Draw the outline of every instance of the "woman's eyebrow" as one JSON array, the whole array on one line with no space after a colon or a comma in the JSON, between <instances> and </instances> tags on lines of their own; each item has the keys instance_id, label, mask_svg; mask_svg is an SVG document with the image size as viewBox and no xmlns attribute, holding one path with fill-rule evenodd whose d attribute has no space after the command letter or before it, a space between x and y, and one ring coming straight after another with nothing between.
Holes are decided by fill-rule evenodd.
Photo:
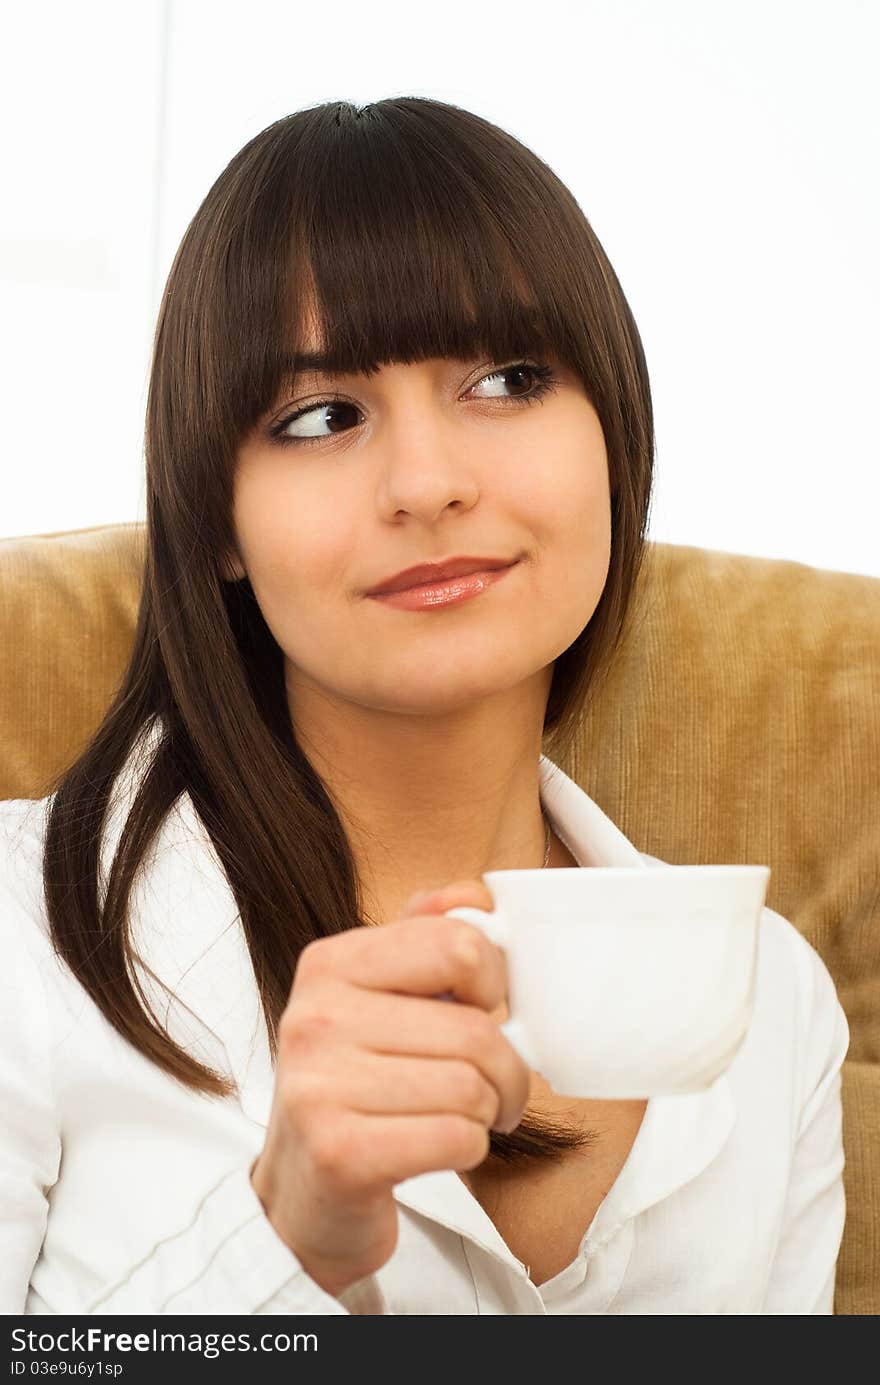
<instances>
[{"instance_id":1,"label":"woman's eyebrow","mask_svg":"<svg viewBox=\"0 0 880 1385\"><path fill-rule=\"evenodd\" d=\"M302 375L310 373L330 379L336 379L350 373L329 370L330 358L328 354L320 352L297 352L284 355L282 363L282 378L289 383ZM454 358L465 364L480 359L479 354L474 355L464 355Z\"/></svg>"},{"instance_id":2,"label":"woman's eyebrow","mask_svg":"<svg viewBox=\"0 0 880 1385\"><path fill-rule=\"evenodd\" d=\"M282 379L290 384L301 376L313 374L328 380L335 380L350 376L356 376L359 372L339 371L330 369L330 356L320 352L298 352L284 355L282 362Z\"/></svg>"},{"instance_id":3,"label":"woman's eyebrow","mask_svg":"<svg viewBox=\"0 0 880 1385\"><path fill-rule=\"evenodd\" d=\"M326 370L330 359L325 353L301 352L284 357L284 366L286 371L290 376L312 370L316 373L333 373Z\"/></svg>"}]
</instances>

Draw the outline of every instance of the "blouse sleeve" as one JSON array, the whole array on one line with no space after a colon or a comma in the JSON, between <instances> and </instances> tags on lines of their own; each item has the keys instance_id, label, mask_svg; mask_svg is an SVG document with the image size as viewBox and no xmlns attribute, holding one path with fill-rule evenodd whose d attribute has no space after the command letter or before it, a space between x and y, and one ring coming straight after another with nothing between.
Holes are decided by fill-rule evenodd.
<instances>
[{"instance_id":1,"label":"blouse sleeve","mask_svg":"<svg viewBox=\"0 0 880 1385\"><path fill-rule=\"evenodd\" d=\"M41 1251L50 1215L50 1193L61 1171L62 1143L51 1063L51 1023L43 968L54 956L34 917L38 894L35 856L33 881L13 866L16 857L0 851L0 1198L0 1314L24 1315L33 1270ZM349 1287L338 1299L325 1292L307 1273L271 1225L251 1183L249 1166L227 1170L206 1192L186 1224L151 1248L150 1253L103 1287L98 1295L66 1311L96 1314L385 1314L384 1297L373 1275ZM10 823L0 820L0 839Z\"/></svg>"},{"instance_id":2,"label":"blouse sleeve","mask_svg":"<svg viewBox=\"0 0 880 1385\"><path fill-rule=\"evenodd\" d=\"M148 1255L114 1283L109 1285L82 1310L93 1315L103 1313L298 1315L382 1314L386 1311L383 1296L373 1275L351 1286L338 1299L327 1293L304 1271L297 1258L274 1231L251 1184L249 1167L232 1169L206 1194L189 1224L155 1246Z\"/></svg>"},{"instance_id":3,"label":"blouse sleeve","mask_svg":"<svg viewBox=\"0 0 880 1385\"><path fill-rule=\"evenodd\" d=\"M790 1176L779 1238L761 1311L764 1315L833 1315L836 1268L845 1222L844 1157L842 1134L841 1069L849 1044L849 1026L829 972L818 953L798 934L800 960L808 977L804 992L800 1110Z\"/></svg>"},{"instance_id":4,"label":"blouse sleeve","mask_svg":"<svg viewBox=\"0 0 880 1385\"><path fill-rule=\"evenodd\" d=\"M23 1314L31 1272L39 1254L49 1216L47 1193L58 1177L61 1149L48 1053L48 1019L40 971L22 936L22 924L32 927L0 880L0 1135L0 1314Z\"/></svg>"}]
</instances>

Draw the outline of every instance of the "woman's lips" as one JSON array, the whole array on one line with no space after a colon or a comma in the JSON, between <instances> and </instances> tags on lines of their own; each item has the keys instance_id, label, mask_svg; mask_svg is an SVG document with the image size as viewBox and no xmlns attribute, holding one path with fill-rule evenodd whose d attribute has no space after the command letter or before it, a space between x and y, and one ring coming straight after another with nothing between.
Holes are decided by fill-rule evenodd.
<instances>
[{"instance_id":1,"label":"woman's lips","mask_svg":"<svg viewBox=\"0 0 880 1385\"><path fill-rule=\"evenodd\" d=\"M436 582L422 584L394 592L372 594L370 599L401 609L415 611L444 607L471 599L500 580L518 564L518 560L505 567L488 571L480 571Z\"/></svg>"}]
</instances>

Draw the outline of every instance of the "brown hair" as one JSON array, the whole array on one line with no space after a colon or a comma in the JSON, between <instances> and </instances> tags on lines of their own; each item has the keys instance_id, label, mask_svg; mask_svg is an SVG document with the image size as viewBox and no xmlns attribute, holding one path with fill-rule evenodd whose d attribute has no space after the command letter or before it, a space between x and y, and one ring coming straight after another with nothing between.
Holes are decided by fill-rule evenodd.
<instances>
[{"instance_id":1,"label":"brown hair","mask_svg":"<svg viewBox=\"0 0 880 1385\"><path fill-rule=\"evenodd\" d=\"M350 843L322 782L296 738L285 694L282 651L268 629L247 579L230 581L225 557L234 550L232 489L237 450L289 381L304 314L314 305L330 371L368 373L383 363L440 357L510 359L546 346L578 373L601 422L608 456L612 526L610 568L596 611L574 642L556 659L543 728L556 745L566 745L621 639L644 552L655 442L649 384L640 338L615 273L575 198L546 164L512 136L466 109L423 97L394 97L359 108L343 100L306 108L273 123L244 146L215 181L189 225L172 264L157 316L146 413L146 558L133 649L119 689L87 748L53 782L42 867L53 945L115 1029L160 1067L192 1088L225 1097L233 1085L175 1043L157 1020L134 970L127 912L134 876L167 812L186 790L228 876L248 944L274 1057L277 1027L303 946L315 938L365 924ZM101 898L100 845L112 787L138 737L158 715L162 732L127 816ZM527 1113L514 1133L491 1135L489 1159L546 1159L594 1138Z\"/></svg>"}]
</instances>

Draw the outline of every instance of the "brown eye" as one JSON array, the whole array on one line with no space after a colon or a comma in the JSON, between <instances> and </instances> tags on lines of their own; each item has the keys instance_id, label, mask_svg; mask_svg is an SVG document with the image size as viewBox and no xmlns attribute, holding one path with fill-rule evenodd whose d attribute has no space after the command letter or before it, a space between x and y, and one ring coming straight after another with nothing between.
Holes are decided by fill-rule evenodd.
<instances>
[{"instance_id":1,"label":"brown eye","mask_svg":"<svg viewBox=\"0 0 880 1385\"><path fill-rule=\"evenodd\" d=\"M337 397L323 400L301 408L290 414L269 430L269 436L283 446L304 446L316 444L346 431L357 424L360 411L348 401ZM559 382L554 376L551 366L541 363L519 361L484 376L468 393L487 382L501 382L500 389L496 388L491 394L475 397L503 399L514 405L529 405L541 401ZM306 431L315 428L315 422L319 430L323 425L330 431ZM515 393L507 392L511 387ZM512 385L504 383L509 379Z\"/></svg>"},{"instance_id":2,"label":"brown eye","mask_svg":"<svg viewBox=\"0 0 880 1385\"><path fill-rule=\"evenodd\" d=\"M523 364L510 366L483 377L479 384L507 379L508 383L512 382L515 391L518 385L523 387L523 392L528 392L529 379L533 372L532 367Z\"/></svg>"},{"instance_id":3,"label":"brown eye","mask_svg":"<svg viewBox=\"0 0 880 1385\"><path fill-rule=\"evenodd\" d=\"M282 419L271 431L272 436L284 442L297 443L319 441L322 436L333 436L336 431L344 431L345 421L352 422L351 415L357 415L358 411L355 406L342 400L326 400L300 409ZM293 433L289 431L293 424L312 415L318 416L319 423L322 421L332 428L329 434L302 432ZM344 429L338 430L331 426L341 422Z\"/></svg>"},{"instance_id":4,"label":"brown eye","mask_svg":"<svg viewBox=\"0 0 880 1385\"><path fill-rule=\"evenodd\" d=\"M488 381L502 381L508 378L512 379L514 390L525 381L525 392L508 395L496 391L494 395L482 396L489 397L510 398L511 402L529 404L539 401L560 382L554 378L552 370L549 366L522 361L512 364L485 376L477 384L481 385Z\"/></svg>"}]
</instances>

